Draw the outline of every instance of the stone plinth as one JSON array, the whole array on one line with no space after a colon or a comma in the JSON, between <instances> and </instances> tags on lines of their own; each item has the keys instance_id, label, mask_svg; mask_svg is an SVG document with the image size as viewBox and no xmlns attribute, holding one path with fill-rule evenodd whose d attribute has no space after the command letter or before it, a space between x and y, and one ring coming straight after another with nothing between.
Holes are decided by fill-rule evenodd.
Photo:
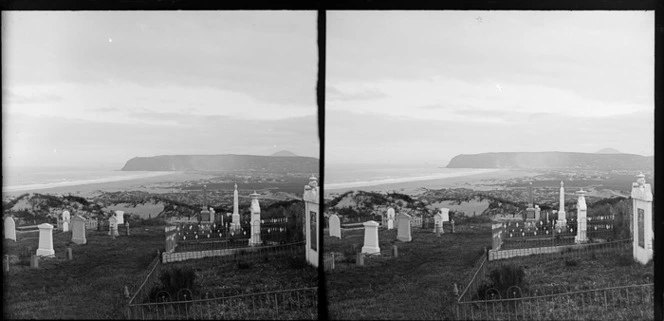
<instances>
[{"instance_id":1,"label":"stone plinth","mask_svg":"<svg viewBox=\"0 0 664 321\"><path fill-rule=\"evenodd\" d=\"M404 242L412 242L411 227L411 222L412 218L410 215L401 213L399 215L397 236L397 240Z\"/></svg>"},{"instance_id":2,"label":"stone plinth","mask_svg":"<svg viewBox=\"0 0 664 321\"><path fill-rule=\"evenodd\" d=\"M390 218L387 222L387 229L389 230L394 229L394 221L391 219Z\"/></svg>"},{"instance_id":3,"label":"stone plinth","mask_svg":"<svg viewBox=\"0 0 664 321\"><path fill-rule=\"evenodd\" d=\"M588 241L586 233L587 227L587 207L585 197L586 191L581 190L576 193L578 195L577 206L577 234L575 238L575 243L587 243Z\"/></svg>"},{"instance_id":4,"label":"stone plinth","mask_svg":"<svg viewBox=\"0 0 664 321\"><path fill-rule=\"evenodd\" d=\"M44 223L38 226L40 234L39 237L39 247L36 252L36 256L43 256L48 257L55 256L55 252L53 248L53 238L52 240L53 225L46 223Z\"/></svg>"},{"instance_id":5,"label":"stone plinth","mask_svg":"<svg viewBox=\"0 0 664 321\"><path fill-rule=\"evenodd\" d=\"M69 232L69 223L68 221L64 221L62 224L62 232Z\"/></svg>"},{"instance_id":6,"label":"stone plinth","mask_svg":"<svg viewBox=\"0 0 664 321\"><path fill-rule=\"evenodd\" d=\"M364 240L364 245L361 251L363 253L372 254L376 253L380 254L379 241L378 230L379 224L374 221L368 221L363 224L365 229Z\"/></svg>"}]
</instances>

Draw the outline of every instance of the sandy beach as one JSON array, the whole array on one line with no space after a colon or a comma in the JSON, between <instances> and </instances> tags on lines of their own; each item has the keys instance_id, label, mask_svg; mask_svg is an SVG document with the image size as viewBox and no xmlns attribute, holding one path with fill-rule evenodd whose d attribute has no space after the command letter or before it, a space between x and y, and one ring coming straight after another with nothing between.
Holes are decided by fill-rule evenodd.
<instances>
[{"instance_id":1,"label":"sandy beach","mask_svg":"<svg viewBox=\"0 0 664 321\"><path fill-rule=\"evenodd\" d=\"M408 194L416 194L424 188L429 189L454 188L468 188L476 190L496 189L500 184L506 180L515 178L536 176L542 174L533 171L517 170L489 169L485 172L467 175L451 176L434 179L427 179L413 178L409 180L403 179L397 182L372 185L374 184L348 184L344 186L330 188L324 187L325 194L334 193L342 193L351 190L375 191L379 192L388 191L395 191Z\"/></svg>"}]
</instances>

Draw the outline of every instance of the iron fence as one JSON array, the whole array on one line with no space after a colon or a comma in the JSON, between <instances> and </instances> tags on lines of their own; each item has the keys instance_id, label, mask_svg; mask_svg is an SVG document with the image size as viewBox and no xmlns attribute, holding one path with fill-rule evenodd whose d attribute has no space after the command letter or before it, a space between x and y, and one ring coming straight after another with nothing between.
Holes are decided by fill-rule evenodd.
<instances>
[{"instance_id":1,"label":"iron fence","mask_svg":"<svg viewBox=\"0 0 664 321\"><path fill-rule=\"evenodd\" d=\"M305 242L300 242L270 246L257 246L251 247L245 242L242 247L210 250L202 250L183 252L163 253L163 259L164 263L206 258L207 257L213 257L219 261L246 261L269 258L273 256L290 255L296 256L299 255L304 256L305 246Z\"/></svg>"},{"instance_id":2,"label":"iron fence","mask_svg":"<svg viewBox=\"0 0 664 321\"><path fill-rule=\"evenodd\" d=\"M195 294L189 289L180 289L174 297L164 291L157 293L156 302L127 305L127 318L132 319L150 320L173 319L255 319L259 320L296 319L317 319L318 301L317 287L306 288L218 297L207 293L198 298L194 298Z\"/></svg>"},{"instance_id":3,"label":"iron fence","mask_svg":"<svg viewBox=\"0 0 664 321\"><path fill-rule=\"evenodd\" d=\"M162 264L161 260L161 256L157 251L157 255L150 264L140 277L141 283L137 287L131 286L127 288L127 290L131 296L128 301L128 305L136 304L142 302L149 300L151 290L155 285L159 283L159 276L161 272ZM127 311L127 316L129 316L129 311Z\"/></svg>"},{"instance_id":4,"label":"iron fence","mask_svg":"<svg viewBox=\"0 0 664 321\"><path fill-rule=\"evenodd\" d=\"M647 284L575 291L567 291L556 293L549 293L539 290L525 291L518 287L514 286L508 289L504 298L497 289L487 289L485 294L486 300L481 300L465 302L457 302L455 316L456 320L652 320L654 316L654 283Z\"/></svg>"}]
</instances>

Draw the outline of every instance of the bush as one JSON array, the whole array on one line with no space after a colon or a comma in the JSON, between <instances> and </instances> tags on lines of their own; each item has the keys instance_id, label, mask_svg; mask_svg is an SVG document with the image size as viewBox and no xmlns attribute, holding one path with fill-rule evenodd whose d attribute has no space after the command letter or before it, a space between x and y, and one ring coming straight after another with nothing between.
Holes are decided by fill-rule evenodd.
<instances>
[{"instance_id":1,"label":"bush","mask_svg":"<svg viewBox=\"0 0 664 321\"><path fill-rule=\"evenodd\" d=\"M491 270L488 276L489 280L488 284L488 288L495 288L500 294L504 298L508 297L508 289L513 286L518 286L523 290L525 286L525 272L523 267L510 264L503 264Z\"/></svg>"},{"instance_id":2,"label":"bush","mask_svg":"<svg viewBox=\"0 0 664 321\"><path fill-rule=\"evenodd\" d=\"M168 292L172 300L175 300L179 291L183 289L189 289L193 294L197 289L196 282L195 284L196 274L191 268L171 268L164 271L160 274L159 279L161 284L153 288L150 294L150 299L153 303L157 300L157 294L162 291Z\"/></svg>"}]
</instances>

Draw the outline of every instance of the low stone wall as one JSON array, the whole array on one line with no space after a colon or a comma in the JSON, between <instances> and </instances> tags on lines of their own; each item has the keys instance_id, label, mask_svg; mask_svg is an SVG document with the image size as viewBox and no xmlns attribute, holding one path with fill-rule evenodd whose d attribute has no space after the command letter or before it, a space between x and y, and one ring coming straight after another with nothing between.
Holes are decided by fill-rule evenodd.
<instances>
[{"instance_id":1,"label":"low stone wall","mask_svg":"<svg viewBox=\"0 0 664 321\"><path fill-rule=\"evenodd\" d=\"M233 255L238 252L242 250L247 252L252 251L252 248L237 248L235 249L229 249L211 250L191 252L186 252L170 253L166 252L162 253L162 262L165 263L183 261L193 259L199 259L208 257L212 257Z\"/></svg>"}]
</instances>

